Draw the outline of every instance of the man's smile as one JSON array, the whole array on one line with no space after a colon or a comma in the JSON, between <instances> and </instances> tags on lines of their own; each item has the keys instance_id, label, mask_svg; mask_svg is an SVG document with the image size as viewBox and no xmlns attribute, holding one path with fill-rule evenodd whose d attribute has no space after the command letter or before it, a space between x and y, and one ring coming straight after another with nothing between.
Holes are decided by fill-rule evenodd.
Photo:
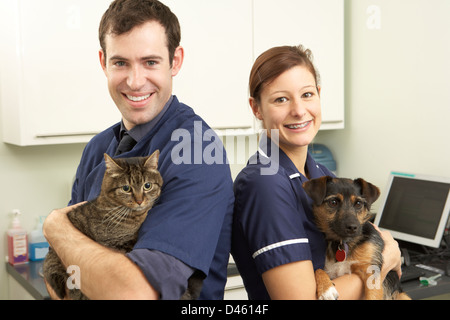
<instances>
[{"instance_id":1,"label":"man's smile","mask_svg":"<svg viewBox=\"0 0 450 320\"><path fill-rule=\"evenodd\" d=\"M124 94L127 98L128 99L134 102L138 102L143 101L148 99L153 94L149 94L142 96L133 96L128 94Z\"/></svg>"}]
</instances>

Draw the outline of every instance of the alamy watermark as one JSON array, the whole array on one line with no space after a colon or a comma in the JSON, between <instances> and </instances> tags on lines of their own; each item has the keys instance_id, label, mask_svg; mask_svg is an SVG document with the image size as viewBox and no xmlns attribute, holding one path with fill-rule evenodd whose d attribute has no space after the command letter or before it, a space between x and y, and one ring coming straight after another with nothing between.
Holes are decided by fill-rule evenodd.
<instances>
[{"instance_id":1,"label":"alamy watermark","mask_svg":"<svg viewBox=\"0 0 450 320\"><path fill-rule=\"evenodd\" d=\"M80 267L76 265L71 265L67 268L66 273L70 275L66 282L66 285L69 290L77 289L81 290L81 276Z\"/></svg>"},{"instance_id":2,"label":"alamy watermark","mask_svg":"<svg viewBox=\"0 0 450 320\"><path fill-rule=\"evenodd\" d=\"M367 268L366 272L371 275L367 278L366 283L366 287L369 289L381 289L381 271L378 265L371 265Z\"/></svg>"},{"instance_id":3,"label":"alamy watermark","mask_svg":"<svg viewBox=\"0 0 450 320\"><path fill-rule=\"evenodd\" d=\"M174 130L171 136L171 141L178 142L171 151L171 159L174 165L189 164L205 164L209 165L216 164L240 164L245 165L247 161L251 164L257 164L257 157L248 157L244 156L248 150L258 150L260 155L259 162L265 166L261 168L261 175L273 175L278 172L279 160L279 129L270 129L270 139L268 139L265 133L260 135L259 142L256 135L235 138L232 134L233 132L229 135L227 130L222 131L226 137L223 145L218 136L213 129L207 129L203 131L203 121L194 121L194 128L193 133L186 129L178 129ZM262 138L270 142L271 146L269 148L266 143L261 143ZM227 151L228 157L225 157L225 148Z\"/></svg>"}]
</instances>

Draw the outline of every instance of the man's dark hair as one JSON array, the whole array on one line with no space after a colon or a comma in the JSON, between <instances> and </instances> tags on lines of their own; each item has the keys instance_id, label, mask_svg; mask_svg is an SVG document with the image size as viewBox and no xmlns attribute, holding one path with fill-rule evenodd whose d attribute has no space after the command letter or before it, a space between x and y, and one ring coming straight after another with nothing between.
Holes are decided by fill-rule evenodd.
<instances>
[{"instance_id":1,"label":"man's dark hair","mask_svg":"<svg viewBox=\"0 0 450 320\"><path fill-rule=\"evenodd\" d=\"M179 22L177 18L167 6L156 0L114 0L102 17L99 28L99 39L101 47L106 57L106 46L105 39L107 34L117 35L121 35L130 31L135 27L151 21L155 21L159 23L164 27L167 39L167 45L169 53L169 60L171 66L173 61L175 50L179 46L181 38L181 32Z\"/></svg>"}]
</instances>

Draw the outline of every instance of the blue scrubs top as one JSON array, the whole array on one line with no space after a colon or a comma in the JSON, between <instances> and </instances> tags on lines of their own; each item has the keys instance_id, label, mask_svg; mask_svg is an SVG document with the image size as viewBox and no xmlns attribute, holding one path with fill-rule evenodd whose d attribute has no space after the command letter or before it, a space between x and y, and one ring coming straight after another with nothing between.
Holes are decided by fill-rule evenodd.
<instances>
[{"instance_id":1,"label":"blue scrubs top","mask_svg":"<svg viewBox=\"0 0 450 320\"><path fill-rule=\"evenodd\" d=\"M248 164L240 173L234 182L235 202L233 225L232 254L245 285L249 299L261 300L270 299L262 278L263 273L278 266L297 261L311 260L315 269L324 267L326 243L323 233L319 231L315 224L312 209L312 201L305 192L302 185L308 179L300 173L286 154L268 139L262 137L259 151L250 159ZM334 176L327 168L315 162L309 153L306 162L307 172L312 179L327 175ZM278 152L278 156L274 158L274 152ZM266 171L270 166L272 172Z\"/></svg>"},{"instance_id":2,"label":"blue scrubs top","mask_svg":"<svg viewBox=\"0 0 450 320\"><path fill-rule=\"evenodd\" d=\"M156 250L175 257L192 268L202 271L207 277L204 281L200 299L222 299L227 278L227 267L231 242L232 215L234 199L231 174L224 149L220 140L201 118L189 107L183 104L174 96L171 104L160 120L136 145L131 151L124 153L119 157L133 157L150 155L159 148L160 152L158 168L164 180L160 199L150 211L140 230L138 240L134 249L143 249ZM75 182L73 187L71 204L93 199L99 195L105 169L104 152L113 157L118 145L119 133L121 125L118 123L94 137L87 145L84 151L78 168Z\"/></svg>"}]
</instances>

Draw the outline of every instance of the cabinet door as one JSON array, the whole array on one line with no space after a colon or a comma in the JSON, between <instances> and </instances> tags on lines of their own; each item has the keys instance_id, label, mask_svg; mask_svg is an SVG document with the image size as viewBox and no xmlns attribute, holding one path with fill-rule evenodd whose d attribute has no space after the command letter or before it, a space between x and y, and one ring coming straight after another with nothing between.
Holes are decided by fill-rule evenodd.
<instances>
[{"instance_id":1,"label":"cabinet door","mask_svg":"<svg viewBox=\"0 0 450 320\"><path fill-rule=\"evenodd\" d=\"M110 0L83 1L31 0L17 0L13 1L2 1L0 14L2 39L6 41L2 43L1 96L1 106L3 110L3 135L4 141L21 145L31 145L74 142L86 142L95 134L120 121L121 117L108 92L106 78L102 71L99 61L98 27L102 15L109 5Z\"/></svg>"},{"instance_id":2,"label":"cabinet door","mask_svg":"<svg viewBox=\"0 0 450 320\"><path fill-rule=\"evenodd\" d=\"M180 100L190 106L212 127L216 129L231 128L253 128L253 118L248 101L248 79L252 65L252 0L167 0L163 1L179 18L182 36L181 43L185 50L185 60L180 72L174 79L174 92Z\"/></svg>"},{"instance_id":3,"label":"cabinet door","mask_svg":"<svg viewBox=\"0 0 450 320\"><path fill-rule=\"evenodd\" d=\"M321 76L321 84L322 88L321 95L322 115L323 119L322 129L343 128L344 121L344 0L280 0L275 2L271 0L254 0L254 42L255 58L271 47L285 45L297 45L301 44L312 50L314 57L314 63Z\"/></svg>"}]
</instances>

